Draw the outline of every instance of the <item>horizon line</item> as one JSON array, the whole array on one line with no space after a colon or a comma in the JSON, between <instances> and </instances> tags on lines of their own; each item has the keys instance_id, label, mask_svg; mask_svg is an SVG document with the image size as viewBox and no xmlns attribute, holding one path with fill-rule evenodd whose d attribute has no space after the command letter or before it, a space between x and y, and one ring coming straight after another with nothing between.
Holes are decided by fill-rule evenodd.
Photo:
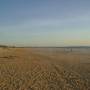
<instances>
[{"instance_id":1,"label":"horizon line","mask_svg":"<svg viewBox=\"0 0 90 90\"><path fill-rule=\"evenodd\" d=\"M9 47L14 48L90 48L90 46L85 46L87 45L82 46L78 45L72 46L21 46L9 45L0 45L0 47L7 47L11 48Z\"/></svg>"}]
</instances>

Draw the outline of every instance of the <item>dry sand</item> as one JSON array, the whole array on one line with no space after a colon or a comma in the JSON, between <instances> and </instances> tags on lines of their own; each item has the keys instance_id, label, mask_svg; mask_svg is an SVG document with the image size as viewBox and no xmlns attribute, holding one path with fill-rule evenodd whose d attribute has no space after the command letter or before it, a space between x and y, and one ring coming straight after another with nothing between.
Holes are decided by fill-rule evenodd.
<instances>
[{"instance_id":1,"label":"dry sand","mask_svg":"<svg viewBox=\"0 0 90 90\"><path fill-rule=\"evenodd\" d=\"M90 64L89 62L90 58L90 54L88 52L87 54L75 52L61 51L54 50L52 51L44 49L28 48L0 48L0 90L90 90Z\"/></svg>"}]
</instances>

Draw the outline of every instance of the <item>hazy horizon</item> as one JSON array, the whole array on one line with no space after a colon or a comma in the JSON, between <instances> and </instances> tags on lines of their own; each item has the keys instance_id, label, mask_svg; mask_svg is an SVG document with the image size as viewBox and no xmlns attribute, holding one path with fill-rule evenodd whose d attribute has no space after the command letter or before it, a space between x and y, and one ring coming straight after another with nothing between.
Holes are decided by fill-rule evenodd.
<instances>
[{"instance_id":1,"label":"hazy horizon","mask_svg":"<svg viewBox=\"0 0 90 90\"><path fill-rule=\"evenodd\" d=\"M54 47L65 46L90 46L90 5L90 0L49 0L0 0L0 44L2 45L6 45L25 46L50 46Z\"/></svg>"}]
</instances>

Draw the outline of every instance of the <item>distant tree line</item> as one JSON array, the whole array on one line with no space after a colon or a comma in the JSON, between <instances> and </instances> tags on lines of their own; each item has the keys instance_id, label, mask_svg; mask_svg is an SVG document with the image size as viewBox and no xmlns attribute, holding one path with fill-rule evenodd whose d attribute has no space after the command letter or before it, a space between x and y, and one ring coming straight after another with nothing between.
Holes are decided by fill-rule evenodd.
<instances>
[{"instance_id":1,"label":"distant tree line","mask_svg":"<svg viewBox=\"0 0 90 90\"><path fill-rule=\"evenodd\" d=\"M8 46L4 45L0 45L0 47L4 48L8 48Z\"/></svg>"},{"instance_id":2,"label":"distant tree line","mask_svg":"<svg viewBox=\"0 0 90 90\"><path fill-rule=\"evenodd\" d=\"M0 45L0 47L5 48L15 48L17 46L10 46L4 45Z\"/></svg>"}]
</instances>

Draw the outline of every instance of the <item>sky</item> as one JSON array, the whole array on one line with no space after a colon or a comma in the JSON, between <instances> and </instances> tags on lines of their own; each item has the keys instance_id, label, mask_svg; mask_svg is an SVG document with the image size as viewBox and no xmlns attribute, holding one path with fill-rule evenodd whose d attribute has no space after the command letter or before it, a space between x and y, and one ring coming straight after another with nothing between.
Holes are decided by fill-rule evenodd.
<instances>
[{"instance_id":1,"label":"sky","mask_svg":"<svg viewBox=\"0 0 90 90\"><path fill-rule=\"evenodd\" d=\"M0 0L0 44L8 45L25 46L90 46L90 0Z\"/></svg>"}]
</instances>

